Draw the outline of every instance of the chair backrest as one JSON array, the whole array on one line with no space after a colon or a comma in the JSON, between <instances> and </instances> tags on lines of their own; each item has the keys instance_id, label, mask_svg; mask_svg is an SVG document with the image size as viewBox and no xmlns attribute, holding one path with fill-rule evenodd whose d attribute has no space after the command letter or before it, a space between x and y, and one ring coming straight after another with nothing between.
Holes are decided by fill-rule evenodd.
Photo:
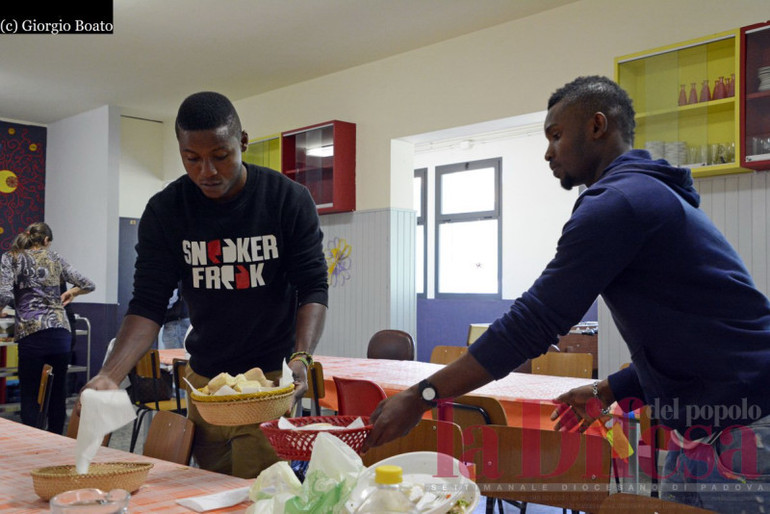
<instances>
[{"instance_id":1,"label":"chair backrest","mask_svg":"<svg viewBox=\"0 0 770 514\"><path fill-rule=\"evenodd\" d=\"M172 368L173 384L177 408L177 412L181 414L186 414L187 406L185 401L183 401L182 392L185 388L182 382L182 378L185 374L188 361L186 359L174 358L172 361Z\"/></svg>"},{"instance_id":2,"label":"chair backrest","mask_svg":"<svg viewBox=\"0 0 770 514\"><path fill-rule=\"evenodd\" d=\"M184 416L170 411L159 411L154 414L143 449L143 455L184 465L188 465L190 461L194 431L194 423Z\"/></svg>"},{"instance_id":3,"label":"chair backrest","mask_svg":"<svg viewBox=\"0 0 770 514\"><path fill-rule=\"evenodd\" d=\"M53 375L52 366L48 364L44 364L41 375L37 400L39 408L38 412L38 416L36 424L37 428L44 429L47 423L47 418L53 381Z\"/></svg>"},{"instance_id":4,"label":"chair backrest","mask_svg":"<svg viewBox=\"0 0 770 514\"><path fill-rule=\"evenodd\" d=\"M160 360L158 350L154 349L150 349L144 356L142 356L136 364L134 370L137 376L145 378L151 378L156 379L160 377Z\"/></svg>"},{"instance_id":5,"label":"chair backrest","mask_svg":"<svg viewBox=\"0 0 770 514\"><path fill-rule=\"evenodd\" d=\"M311 399L312 405L311 410L311 414L317 416L321 416L320 398L325 398L325 391L323 370L322 363L315 361L307 369L308 389L303 397Z\"/></svg>"},{"instance_id":6,"label":"chair backrest","mask_svg":"<svg viewBox=\"0 0 770 514\"><path fill-rule=\"evenodd\" d=\"M467 335L466 345L469 346L485 332L488 328L490 324L488 323L475 323L469 325L468 336Z\"/></svg>"},{"instance_id":7,"label":"chair backrest","mask_svg":"<svg viewBox=\"0 0 770 514\"><path fill-rule=\"evenodd\" d=\"M449 364L461 356L467 351L467 347L448 345L436 345L431 353L430 362L438 364Z\"/></svg>"},{"instance_id":8,"label":"chair backrest","mask_svg":"<svg viewBox=\"0 0 770 514\"><path fill-rule=\"evenodd\" d=\"M415 356L415 344L412 337L409 333L399 330L387 329L376 332L369 341L367 352L367 358L376 359L405 360L414 360Z\"/></svg>"},{"instance_id":9,"label":"chair backrest","mask_svg":"<svg viewBox=\"0 0 770 514\"><path fill-rule=\"evenodd\" d=\"M564 432L495 425L472 427L466 432L465 447L466 456L472 457L475 464L476 482L482 494L488 497L529 502L587 512L596 512L609 494L611 451L608 441L599 435L589 435L576 432ZM510 484L517 484L516 488L509 488Z\"/></svg>"},{"instance_id":10,"label":"chair backrest","mask_svg":"<svg viewBox=\"0 0 770 514\"><path fill-rule=\"evenodd\" d=\"M385 392L382 387L375 383L364 379L352 379L333 376L337 395L338 415L366 416L370 416L379 403L387 397Z\"/></svg>"},{"instance_id":11,"label":"chair backrest","mask_svg":"<svg viewBox=\"0 0 770 514\"><path fill-rule=\"evenodd\" d=\"M591 378L593 374L593 355L586 353L576 353L548 352L531 360L532 366L532 373L536 374L568 377Z\"/></svg>"},{"instance_id":12,"label":"chair backrest","mask_svg":"<svg viewBox=\"0 0 770 514\"><path fill-rule=\"evenodd\" d=\"M713 513L713 511L648 496L628 493L617 493L611 495L602 502L598 514L614 514L622 512L637 512L667 514L700 514Z\"/></svg>"},{"instance_id":13,"label":"chair backrest","mask_svg":"<svg viewBox=\"0 0 770 514\"><path fill-rule=\"evenodd\" d=\"M166 405L161 406L161 402L167 401L171 398L172 392L167 383L162 383L159 354L157 349L150 349L146 354L139 359L129 376L131 383L132 401L136 404L144 404L148 406L153 405L154 410L174 410L175 407ZM136 396L140 393L140 387L143 395L149 394L150 400ZM144 390L149 381L149 391Z\"/></svg>"},{"instance_id":14,"label":"chair backrest","mask_svg":"<svg viewBox=\"0 0 770 514\"><path fill-rule=\"evenodd\" d=\"M490 424L499 425L507 425L507 416L504 408L498 400L492 397L464 395L453 399L451 402L441 402L438 408L433 409L433 418L443 421L451 421L458 425L464 430L470 426Z\"/></svg>"},{"instance_id":15,"label":"chair backrest","mask_svg":"<svg viewBox=\"0 0 770 514\"><path fill-rule=\"evenodd\" d=\"M458 425L450 422L422 419L409 433L402 437L368 450L362 457L363 462L365 466L370 466L386 458L399 454L418 451L431 451L450 455L458 460L462 460L463 446L462 431Z\"/></svg>"},{"instance_id":16,"label":"chair backrest","mask_svg":"<svg viewBox=\"0 0 770 514\"><path fill-rule=\"evenodd\" d=\"M72 413L69 420L67 427L66 436L73 439L77 439L78 432L80 419L77 410L73 409ZM109 442L111 438L111 433L109 433L104 436L102 443L102 446L108 446Z\"/></svg>"}]
</instances>

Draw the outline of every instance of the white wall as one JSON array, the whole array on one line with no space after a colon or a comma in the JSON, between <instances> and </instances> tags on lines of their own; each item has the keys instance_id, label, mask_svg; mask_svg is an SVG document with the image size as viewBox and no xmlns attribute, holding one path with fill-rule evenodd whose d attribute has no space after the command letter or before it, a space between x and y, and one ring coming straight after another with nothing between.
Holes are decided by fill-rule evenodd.
<instances>
[{"instance_id":1,"label":"white wall","mask_svg":"<svg viewBox=\"0 0 770 514\"><path fill-rule=\"evenodd\" d=\"M252 138L333 119L357 122L357 207L363 210L389 207L410 208L409 193L393 191L393 187L410 187L391 180L390 140L442 129L544 110L549 93L579 75L598 73L613 76L614 57L766 20L769 12L767 0L733 0L727 4L722 0L649 0L643 3L626 0L585 0L427 47L235 102L245 127ZM401 176L407 178L410 171L403 169Z\"/></svg>"},{"instance_id":2,"label":"white wall","mask_svg":"<svg viewBox=\"0 0 770 514\"><path fill-rule=\"evenodd\" d=\"M163 182L164 124L160 122L130 117L121 116L121 127L119 177L119 217L140 218L150 197L161 189Z\"/></svg>"},{"instance_id":3,"label":"white wall","mask_svg":"<svg viewBox=\"0 0 770 514\"><path fill-rule=\"evenodd\" d=\"M78 300L93 303L117 303L118 202L120 130L120 119L118 109L111 107L100 108L59 121L48 126L48 137L46 161L46 184L45 207L46 221L52 228L54 235L53 248L59 252L77 269L96 283L96 291Z\"/></svg>"},{"instance_id":4,"label":"white wall","mask_svg":"<svg viewBox=\"0 0 770 514\"><path fill-rule=\"evenodd\" d=\"M542 131L545 112L541 112L528 118L529 125L519 127L517 131L479 143L485 136L478 136L469 149L462 149L457 141L435 144L433 148L421 144L415 154L414 169L428 167L427 243L428 277L427 297L434 298L435 242L435 166L500 157L502 158L502 204L503 215L502 298L515 299L528 289L554 255L558 238L577 198L578 190L565 191L554 177L544 157L546 142Z\"/></svg>"}]
</instances>

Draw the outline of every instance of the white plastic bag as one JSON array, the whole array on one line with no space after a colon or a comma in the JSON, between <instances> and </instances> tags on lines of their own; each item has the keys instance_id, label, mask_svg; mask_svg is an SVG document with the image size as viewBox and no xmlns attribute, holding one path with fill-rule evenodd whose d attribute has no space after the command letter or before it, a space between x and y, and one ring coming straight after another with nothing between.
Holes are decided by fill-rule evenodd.
<instances>
[{"instance_id":1,"label":"white plastic bag","mask_svg":"<svg viewBox=\"0 0 770 514\"><path fill-rule=\"evenodd\" d=\"M292 514L326 512L333 513L344 512L345 503L356 484L359 476L365 468L358 454L350 447L335 436L322 432L316 436L304 483L300 483L286 461L277 463L261 472L250 489L249 496L255 503L247 509L247 514Z\"/></svg>"}]
</instances>

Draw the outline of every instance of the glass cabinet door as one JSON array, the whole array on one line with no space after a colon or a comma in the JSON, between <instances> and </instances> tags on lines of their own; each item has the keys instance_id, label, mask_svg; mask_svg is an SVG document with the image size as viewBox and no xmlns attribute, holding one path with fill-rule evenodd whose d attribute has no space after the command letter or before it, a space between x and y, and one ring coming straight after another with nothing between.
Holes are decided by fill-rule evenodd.
<instances>
[{"instance_id":1,"label":"glass cabinet door","mask_svg":"<svg viewBox=\"0 0 770 514\"><path fill-rule=\"evenodd\" d=\"M741 98L741 116L742 114L741 139L743 144L742 159L742 164L746 167L758 170L770 170L770 23L764 23L741 28L742 42L742 60L743 94Z\"/></svg>"},{"instance_id":2,"label":"glass cabinet door","mask_svg":"<svg viewBox=\"0 0 770 514\"><path fill-rule=\"evenodd\" d=\"M319 214L350 211L355 210L355 124L335 120L330 122L283 133L281 138L282 142L282 170L290 178L307 187L316 204Z\"/></svg>"},{"instance_id":3,"label":"glass cabinet door","mask_svg":"<svg viewBox=\"0 0 770 514\"><path fill-rule=\"evenodd\" d=\"M740 167L738 132L739 106L736 95L738 59L738 31L733 31L616 59L616 81L631 95L636 113L636 135L634 147L648 150L654 159L662 158L675 165L691 168L694 176L705 176L748 171Z\"/></svg>"}]
</instances>

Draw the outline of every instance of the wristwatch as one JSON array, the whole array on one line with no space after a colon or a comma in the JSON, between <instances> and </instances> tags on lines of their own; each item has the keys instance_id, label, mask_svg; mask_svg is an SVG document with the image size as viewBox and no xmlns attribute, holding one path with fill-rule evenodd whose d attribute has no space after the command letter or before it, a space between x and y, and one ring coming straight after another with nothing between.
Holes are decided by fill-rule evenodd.
<instances>
[{"instance_id":1,"label":"wristwatch","mask_svg":"<svg viewBox=\"0 0 770 514\"><path fill-rule=\"evenodd\" d=\"M423 379L418 385L419 392L421 399L434 408L437 404L438 394L436 389L427 379Z\"/></svg>"}]
</instances>

